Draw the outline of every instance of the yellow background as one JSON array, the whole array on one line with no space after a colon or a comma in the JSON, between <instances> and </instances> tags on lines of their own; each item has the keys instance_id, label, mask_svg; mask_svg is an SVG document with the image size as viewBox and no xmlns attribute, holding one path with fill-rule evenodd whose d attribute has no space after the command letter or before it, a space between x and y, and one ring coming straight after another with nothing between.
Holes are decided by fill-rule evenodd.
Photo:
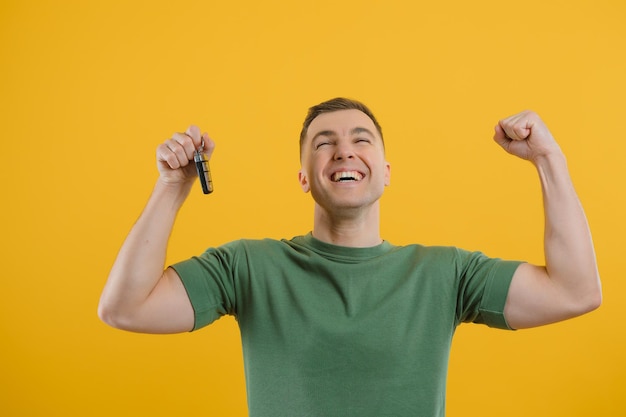
<instances>
[{"instance_id":1,"label":"yellow background","mask_svg":"<svg viewBox=\"0 0 626 417\"><path fill-rule=\"evenodd\" d=\"M393 243L445 244L481 250L492 256L542 262L542 212L537 176L531 165L506 154L491 140L496 120L530 107L540 113L567 154L572 174L592 227L604 288L604 304L599 311L572 321L532 330L509 333L466 324L458 329L451 356L448 389L448 416L626 416L624 304L625 169L626 5L622 0L432 1L317 0L313 1L2 1L0 8L0 86L2 210L2 277L0 281L0 414L7 416L96 416L247 415L237 324L230 317L194 334L161 336L132 334L108 328L95 316L99 295L119 246L141 210L156 178L154 148L173 133L196 122L218 143L211 165L216 192L204 197L197 187L181 212L170 244L169 262L181 260L211 246L242 237L292 237L311 229L312 203L297 185L299 129L307 107L334 96L356 97L371 106L383 126L393 180L383 199L383 236Z\"/></svg>"}]
</instances>

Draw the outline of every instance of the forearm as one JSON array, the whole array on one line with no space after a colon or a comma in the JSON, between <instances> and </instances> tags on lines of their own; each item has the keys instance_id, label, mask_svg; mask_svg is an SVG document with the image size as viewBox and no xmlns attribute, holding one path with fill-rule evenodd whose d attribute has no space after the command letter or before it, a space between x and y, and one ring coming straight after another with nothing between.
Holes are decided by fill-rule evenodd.
<instances>
[{"instance_id":1,"label":"forearm","mask_svg":"<svg viewBox=\"0 0 626 417\"><path fill-rule=\"evenodd\" d=\"M156 286L162 276L166 257L167 244L178 212L190 190L191 184L179 185L169 185L158 180L152 194L144 210L130 232L123 244L116 260L111 270L100 300L100 314L106 321L115 320L111 317L131 315L147 298Z\"/></svg>"},{"instance_id":2,"label":"forearm","mask_svg":"<svg viewBox=\"0 0 626 417\"><path fill-rule=\"evenodd\" d=\"M535 164L540 178L544 202L545 224L545 234L544 241L546 268L548 276L555 285L567 295L566 299L572 303L572 308L590 309L600 301L601 293L596 261L591 235L585 214L572 183L565 158L561 153L554 155L541 157Z\"/></svg>"}]
</instances>

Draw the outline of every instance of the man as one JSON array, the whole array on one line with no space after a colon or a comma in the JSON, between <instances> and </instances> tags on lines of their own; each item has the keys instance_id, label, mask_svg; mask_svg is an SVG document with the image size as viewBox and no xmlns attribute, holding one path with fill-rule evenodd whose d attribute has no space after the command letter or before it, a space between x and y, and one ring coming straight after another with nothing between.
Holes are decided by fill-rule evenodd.
<instances>
[{"instance_id":1,"label":"man","mask_svg":"<svg viewBox=\"0 0 626 417\"><path fill-rule=\"evenodd\" d=\"M104 288L99 308L100 317L112 326L137 332L170 333L199 329L225 314L236 315L241 330L250 416L290 416L443 416L445 412L445 382L449 350L454 329L462 322L483 323L493 327L516 329L538 326L574 317L599 307L601 290L592 242L584 214L570 180L564 155L539 117L528 110L503 120L496 125L494 140L510 153L535 164L542 186L545 211L545 266L495 259L451 247L395 246L381 238L379 231L379 200L390 179L390 166L385 157L382 129L371 112L361 103L339 97L310 108L302 130L300 186L315 199L313 232L287 240L244 240L209 249L202 255L164 269L166 246L176 215L194 183L193 153L204 141L207 157L212 154L215 143L195 126L175 135L156 149L160 176L145 209L125 241Z\"/></svg>"}]
</instances>

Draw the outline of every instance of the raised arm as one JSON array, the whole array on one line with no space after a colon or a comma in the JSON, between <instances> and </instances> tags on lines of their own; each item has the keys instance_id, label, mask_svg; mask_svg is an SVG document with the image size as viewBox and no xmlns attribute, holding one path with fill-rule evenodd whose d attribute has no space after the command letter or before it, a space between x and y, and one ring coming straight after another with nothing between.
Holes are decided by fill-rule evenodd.
<instances>
[{"instance_id":1,"label":"raised arm","mask_svg":"<svg viewBox=\"0 0 626 417\"><path fill-rule=\"evenodd\" d=\"M584 212L571 181L565 157L546 126L536 113L526 111L500 121L495 128L494 140L508 152L533 163L539 175L543 195L545 222L544 242L545 266L522 264L513 277L505 307L505 316L510 326L518 329L538 326L563 320L582 315L599 307L602 298L600 282L591 235Z\"/></svg>"},{"instance_id":2,"label":"raised arm","mask_svg":"<svg viewBox=\"0 0 626 417\"><path fill-rule=\"evenodd\" d=\"M173 269L164 269L168 241L178 212L189 193L196 176L195 167L193 163L193 153L204 142L205 152L209 158L214 148L214 143L206 134L202 135L196 126L192 126L184 133L177 133L157 148L157 164L160 175L148 203L126 239L111 270L100 299L98 314L103 321L114 327L126 330L149 333L177 333L191 330L194 323L193 309L180 279Z\"/></svg>"}]
</instances>

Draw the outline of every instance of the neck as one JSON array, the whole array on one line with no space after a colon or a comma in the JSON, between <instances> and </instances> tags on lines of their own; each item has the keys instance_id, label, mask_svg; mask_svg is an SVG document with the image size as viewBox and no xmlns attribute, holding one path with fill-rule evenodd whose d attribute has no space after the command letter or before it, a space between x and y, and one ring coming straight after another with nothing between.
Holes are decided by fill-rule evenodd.
<instances>
[{"instance_id":1,"label":"neck","mask_svg":"<svg viewBox=\"0 0 626 417\"><path fill-rule=\"evenodd\" d=\"M314 225L312 234L315 238L324 242L336 245L350 247L370 247L378 245L382 242L379 229L380 221L380 216L379 205L376 204L367 210L347 210L341 213L330 213L316 203L314 213Z\"/></svg>"}]
</instances>

